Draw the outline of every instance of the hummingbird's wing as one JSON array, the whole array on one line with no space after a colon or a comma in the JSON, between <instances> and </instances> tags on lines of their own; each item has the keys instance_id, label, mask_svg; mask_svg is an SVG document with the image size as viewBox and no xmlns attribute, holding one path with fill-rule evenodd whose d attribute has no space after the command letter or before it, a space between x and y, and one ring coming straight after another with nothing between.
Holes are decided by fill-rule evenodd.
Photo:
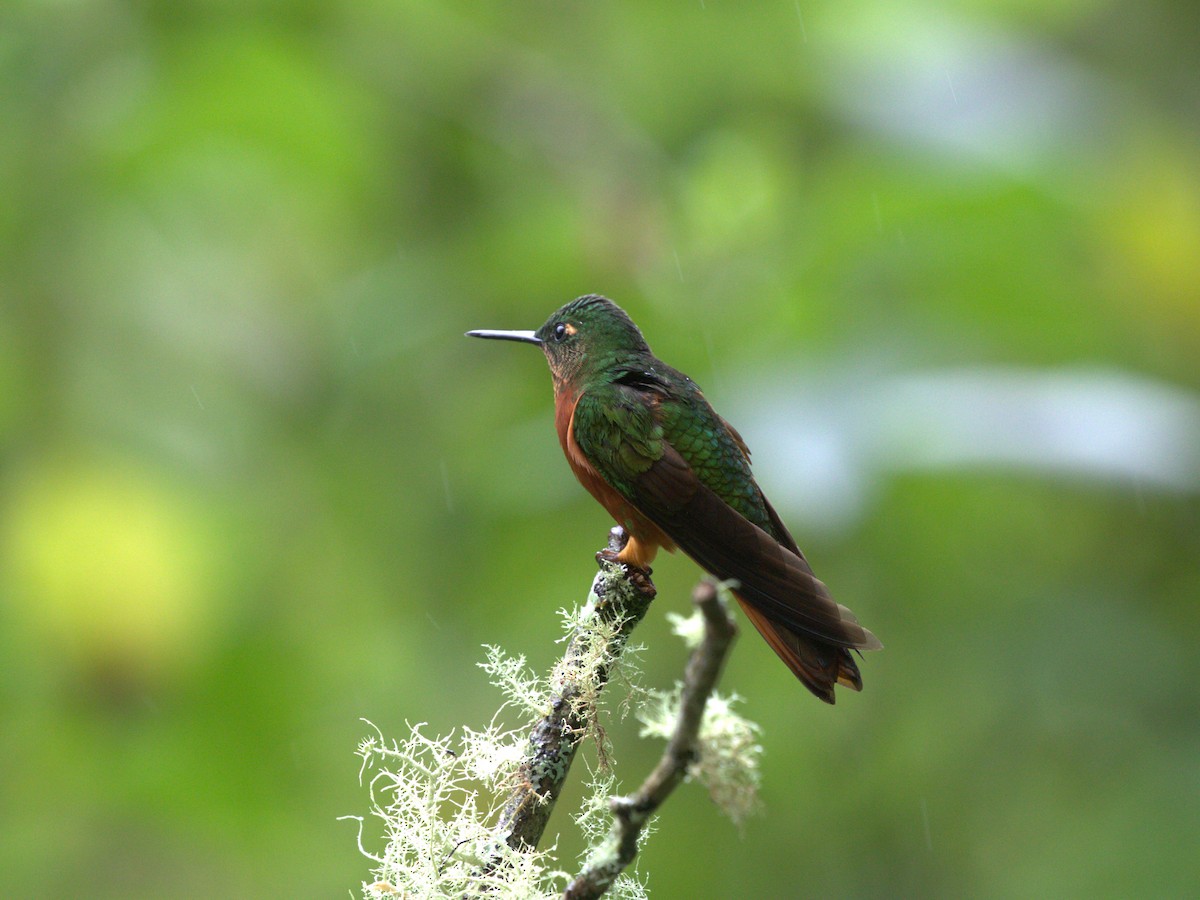
<instances>
[{"instance_id":1,"label":"hummingbird's wing","mask_svg":"<svg viewBox=\"0 0 1200 900\"><path fill-rule=\"evenodd\" d=\"M881 646L873 634L859 626L850 611L836 603L813 572L752 478L744 442L724 423L690 381L682 388L639 379L631 383L610 383L587 390L574 408L573 435L578 447L607 482L708 572L723 580L737 580L737 593L756 625L780 655L793 664L764 624L814 637L837 648L873 649Z\"/></svg>"}]
</instances>

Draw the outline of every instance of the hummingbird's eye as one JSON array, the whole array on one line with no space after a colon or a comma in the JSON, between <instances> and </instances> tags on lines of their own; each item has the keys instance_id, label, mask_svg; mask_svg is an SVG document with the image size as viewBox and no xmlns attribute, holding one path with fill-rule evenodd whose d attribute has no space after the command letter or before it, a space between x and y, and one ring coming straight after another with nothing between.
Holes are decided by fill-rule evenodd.
<instances>
[{"instance_id":1,"label":"hummingbird's eye","mask_svg":"<svg viewBox=\"0 0 1200 900\"><path fill-rule=\"evenodd\" d=\"M553 334L555 341L560 342L566 338L574 330L569 330L567 323L560 322L555 326Z\"/></svg>"}]
</instances>

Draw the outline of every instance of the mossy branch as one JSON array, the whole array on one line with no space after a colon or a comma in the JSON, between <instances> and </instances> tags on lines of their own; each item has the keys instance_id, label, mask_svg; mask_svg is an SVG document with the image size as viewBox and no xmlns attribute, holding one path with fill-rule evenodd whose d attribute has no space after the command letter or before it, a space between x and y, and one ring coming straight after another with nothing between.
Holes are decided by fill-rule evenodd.
<instances>
[{"instance_id":1,"label":"mossy branch","mask_svg":"<svg viewBox=\"0 0 1200 900\"><path fill-rule=\"evenodd\" d=\"M720 598L717 586L705 580L696 586L692 599L703 615L705 627L703 640L692 652L685 674L676 727L658 764L639 789L630 796L612 798L611 805L614 821L609 839L595 853L584 870L566 889L563 900L588 900L602 896L617 877L636 857L639 836L649 819L685 777L696 759L706 704L714 689L736 631L736 625Z\"/></svg>"},{"instance_id":2,"label":"mossy branch","mask_svg":"<svg viewBox=\"0 0 1200 900\"><path fill-rule=\"evenodd\" d=\"M464 727L460 736L427 737L421 724L409 725L409 736L390 742L378 733L360 743L361 777L371 790L372 813L383 821L388 841L380 854L369 853L362 845L362 817L351 816L360 822L360 849L375 862L373 882L363 882L363 896L377 900L399 896L485 897L508 900L596 897L606 893L628 900L645 900L644 884L622 872L635 857L650 817L685 776L693 775L736 823L757 805L757 727L732 711L736 700L712 693L735 630L714 584L700 584L693 596L699 611L688 619L669 615L693 651L683 679L672 691L650 690L630 682L644 735L668 740L662 760L639 790L629 797L614 797L616 780L606 766L606 742L599 724L600 697L634 627L643 619L656 592L646 573L614 562L625 541L621 529L612 529L607 549L597 554L600 569L582 609L567 613L567 647L546 684L526 668L524 659L490 646L482 667L507 698L504 706L525 711L535 719L531 730L506 728L498 715L482 731ZM581 743L590 735L598 742L602 771L592 773L576 822L588 841L581 874L573 880L557 866L557 846L537 849Z\"/></svg>"},{"instance_id":3,"label":"mossy branch","mask_svg":"<svg viewBox=\"0 0 1200 900\"><path fill-rule=\"evenodd\" d=\"M518 769L516 786L504 806L496 830L496 839L515 851L536 848L567 777L581 739L594 727L598 697L607 682L610 667L619 657L631 632L645 615L656 592L648 577L639 571L630 572L611 558L625 546L625 533L620 527L610 530L608 550L596 555L601 569L591 587L591 611L586 611L552 677L548 711L534 726L530 736L529 754ZM506 857L497 853L483 868L488 873Z\"/></svg>"}]
</instances>

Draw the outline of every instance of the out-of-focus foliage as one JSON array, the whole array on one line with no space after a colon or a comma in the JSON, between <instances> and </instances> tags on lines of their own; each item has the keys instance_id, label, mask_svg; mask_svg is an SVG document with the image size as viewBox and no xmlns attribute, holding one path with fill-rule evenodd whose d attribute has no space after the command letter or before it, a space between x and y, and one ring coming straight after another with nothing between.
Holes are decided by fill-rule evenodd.
<instances>
[{"instance_id":1,"label":"out-of-focus foliage","mask_svg":"<svg viewBox=\"0 0 1200 900\"><path fill-rule=\"evenodd\" d=\"M583 597L608 520L571 478L552 434L548 378L534 349L465 341L466 328L533 328L571 295L601 290L628 308L659 355L691 374L757 451L761 479L822 577L888 647L863 661L866 690L829 709L811 699L753 634L743 636L722 684L762 726L764 811L739 835L694 786L673 797L639 866L659 896L1109 896L1190 894L1200 880L1194 845L1200 789L1200 565L1200 66L1200 8L1193 2L891 2L493 3L9 0L0 9L0 875L6 896L345 896L369 870L342 815L366 813L354 752L371 719L389 734L426 721L432 734L491 719L495 699L475 670L486 641L549 666L561 608ZM664 613L683 610L696 569L684 558L659 560L659 610L643 626L649 683L670 684L684 660ZM630 782L653 764L631 721L608 727Z\"/></svg>"}]
</instances>

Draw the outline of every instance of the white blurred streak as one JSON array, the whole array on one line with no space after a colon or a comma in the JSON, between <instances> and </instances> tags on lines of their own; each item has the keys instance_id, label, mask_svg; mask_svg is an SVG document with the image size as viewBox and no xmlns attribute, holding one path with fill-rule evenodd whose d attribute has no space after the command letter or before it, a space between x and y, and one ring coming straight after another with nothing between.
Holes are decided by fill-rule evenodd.
<instances>
[{"instance_id":1,"label":"white blurred streak","mask_svg":"<svg viewBox=\"0 0 1200 900\"><path fill-rule=\"evenodd\" d=\"M734 418L753 448L756 474L770 497L793 513L827 524L847 523L860 514L874 484L886 474L908 471L997 468L1022 470L1035 475L1102 481L1129 490L1155 489L1183 493L1200 492L1200 398L1178 388L1130 373L1110 370L1026 370L975 368L914 373L838 383L827 377L793 378L752 392L758 399Z\"/></svg>"},{"instance_id":2,"label":"white blurred streak","mask_svg":"<svg viewBox=\"0 0 1200 900\"><path fill-rule=\"evenodd\" d=\"M941 20L935 16L907 21L897 30L879 30L872 39L848 41L829 60L830 92L845 115L865 128L886 133L899 141L1014 172L1027 172L1068 153L1074 159L1089 144L1102 145L1111 92L1096 74L1069 62L1065 56L1020 34L1006 32L988 24Z\"/></svg>"}]
</instances>

